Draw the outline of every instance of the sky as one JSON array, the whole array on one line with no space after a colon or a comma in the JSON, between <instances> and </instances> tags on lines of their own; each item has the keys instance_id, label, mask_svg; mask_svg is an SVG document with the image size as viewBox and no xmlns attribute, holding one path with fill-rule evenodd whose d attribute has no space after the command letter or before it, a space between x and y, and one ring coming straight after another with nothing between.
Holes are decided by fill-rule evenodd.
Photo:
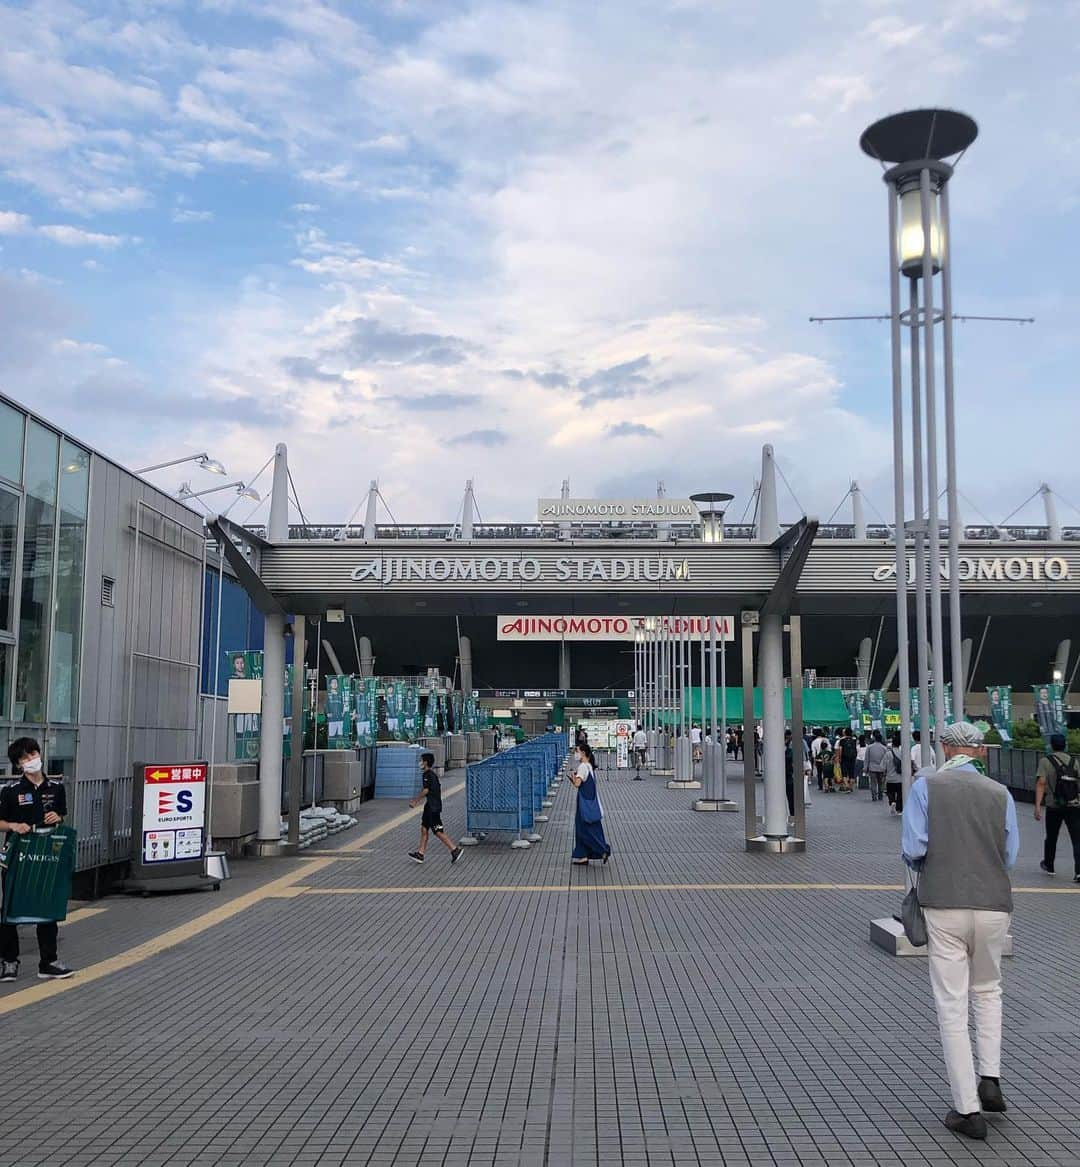
<instances>
[{"instance_id":1,"label":"sky","mask_svg":"<svg viewBox=\"0 0 1080 1167\"><path fill-rule=\"evenodd\" d=\"M0 8L0 390L132 468L205 450L247 481L285 441L299 500L310 521L344 522L376 478L397 521L453 521L470 477L483 521L524 520L569 477L575 497L627 497L732 490L732 517L744 514L764 442L773 444L782 474L781 517L831 516L857 478L875 517L891 518L890 330L881 322L810 324L808 316L887 311L887 203L879 165L859 152L859 133L880 116L921 105L963 109L981 128L951 183L954 300L957 313L1036 317L1034 326L972 322L955 326L960 482L966 521L1001 520L1049 480L1066 523L1080 523L1078 264L1080 246L1080 5L1073 0L941 0L929 7L875 0L643 0L320 3L315 0L37 0ZM217 484L197 467L152 474L163 488ZM244 501L232 516L259 522L267 511ZM1039 520L1037 500L1018 516Z\"/></svg>"}]
</instances>

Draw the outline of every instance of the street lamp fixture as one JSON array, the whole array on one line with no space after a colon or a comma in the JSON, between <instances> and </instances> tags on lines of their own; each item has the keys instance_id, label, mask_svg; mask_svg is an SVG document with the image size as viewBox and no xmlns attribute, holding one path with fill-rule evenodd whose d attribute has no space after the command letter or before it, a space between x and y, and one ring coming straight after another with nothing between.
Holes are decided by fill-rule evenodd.
<instances>
[{"instance_id":1,"label":"street lamp fixture","mask_svg":"<svg viewBox=\"0 0 1080 1167\"><path fill-rule=\"evenodd\" d=\"M262 501L259 493L253 486L249 486L242 481L237 481L194 493L190 487L190 483L183 483L177 494L178 498L185 501L191 499L200 498L213 493L235 488L238 498L244 498L257 502Z\"/></svg>"},{"instance_id":2,"label":"street lamp fixture","mask_svg":"<svg viewBox=\"0 0 1080 1167\"><path fill-rule=\"evenodd\" d=\"M700 492L689 497L698 507L702 523L702 541L706 543L718 543L723 541L723 521L727 506L733 499L735 495L725 492Z\"/></svg>"},{"instance_id":3,"label":"street lamp fixture","mask_svg":"<svg viewBox=\"0 0 1080 1167\"><path fill-rule=\"evenodd\" d=\"M197 463L201 469L222 476L226 476L227 470L221 462L210 457L206 452L191 455L142 468L134 472L140 475L166 468L191 462Z\"/></svg>"}]
</instances>

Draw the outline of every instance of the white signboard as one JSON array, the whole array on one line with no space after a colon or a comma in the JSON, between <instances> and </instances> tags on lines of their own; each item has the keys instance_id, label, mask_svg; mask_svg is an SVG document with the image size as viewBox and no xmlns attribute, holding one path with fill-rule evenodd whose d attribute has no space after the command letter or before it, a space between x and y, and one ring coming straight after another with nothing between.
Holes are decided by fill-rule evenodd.
<instances>
[{"instance_id":1,"label":"white signboard","mask_svg":"<svg viewBox=\"0 0 1080 1167\"><path fill-rule=\"evenodd\" d=\"M144 773L142 819L142 862L151 863L196 859L202 855L205 823L205 802L206 768L201 763L179 766L146 766Z\"/></svg>"},{"instance_id":2,"label":"white signboard","mask_svg":"<svg viewBox=\"0 0 1080 1167\"><path fill-rule=\"evenodd\" d=\"M589 641L634 641L638 633L648 630L648 620L674 634L687 634L695 640L710 636L710 620L715 624L717 640L734 640L734 618L729 616L646 617L642 616L536 616L508 615L498 617L497 638L501 641L534 642Z\"/></svg>"},{"instance_id":3,"label":"white signboard","mask_svg":"<svg viewBox=\"0 0 1080 1167\"><path fill-rule=\"evenodd\" d=\"M650 499L539 499L537 506L538 521L542 522L561 521L621 522L679 521L699 522L700 518L696 505L688 499L654 498Z\"/></svg>"},{"instance_id":4,"label":"white signboard","mask_svg":"<svg viewBox=\"0 0 1080 1167\"><path fill-rule=\"evenodd\" d=\"M1014 583L1029 581L1046 582L1059 582L1071 579L1069 560L1061 556L1026 555L987 557L959 556L958 561L958 579L963 582L967 581ZM873 579L877 582L896 580L896 561L891 561L874 568ZM908 584L914 584L916 577L914 558L908 558ZM946 581L949 577L949 565L947 559L943 559L940 566L941 577Z\"/></svg>"}]
</instances>

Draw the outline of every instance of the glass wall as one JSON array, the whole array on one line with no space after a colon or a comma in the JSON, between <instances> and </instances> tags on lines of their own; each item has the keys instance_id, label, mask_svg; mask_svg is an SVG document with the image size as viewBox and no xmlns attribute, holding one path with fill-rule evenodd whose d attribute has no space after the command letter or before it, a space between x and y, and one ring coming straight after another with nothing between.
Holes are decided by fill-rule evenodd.
<instances>
[{"instance_id":1,"label":"glass wall","mask_svg":"<svg viewBox=\"0 0 1080 1167\"><path fill-rule=\"evenodd\" d=\"M49 718L50 722L71 723L77 721L80 652L89 479L89 454L65 439L61 448L59 480L59 525L54 626L52 631Z\"/></svg>"},{"instance_id":2,"label":"glass wall","mask_svg":"<svg viewBox=\"0 0 1080 1167\"><path fill-rule=\"evenodd\" d=\"M27 433L25 467L25 515L20 597L19 637L14 709L14 720L35 723L45 722L51 605L55 551L59 436L31 419Z\"/></svg>"},{"instance_id":3,"label":"glass wall","mask_svg":"<svg viewBox=\"0 0 1080 1167\"><path fill-rule=\"evenodd\" d=\"M31 726L76 725L78 706L90 467L90 453L0 399L0 721ZM75 731L52 731L50 738L66 743L57 756L74 757Z\"/></svg>"}]
</instances>

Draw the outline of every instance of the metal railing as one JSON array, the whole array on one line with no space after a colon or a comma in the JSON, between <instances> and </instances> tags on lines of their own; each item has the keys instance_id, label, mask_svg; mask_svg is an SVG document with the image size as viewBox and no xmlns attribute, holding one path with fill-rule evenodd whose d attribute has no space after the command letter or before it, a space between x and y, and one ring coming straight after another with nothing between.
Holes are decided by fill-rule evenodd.
<instances>
[{"instance_id":1,"label":"metal railing","mask_svg":"<svg viewBox=\"0 0 1080 1167\"><path fill-rule=\"evenodd\" d=\"M84 871L131 859L132 776L117 778L77 778L68 784L71 821L77 833L75 871Z\"/></svg>"},{"instance_id":2,"label":"metal railing","mask_svg":"<svg viewBox=\"0 0 1080 1167\"><path fill-rule=\"evenodd\" d=\"M498 540L576 540L662 540L678 542L701 542L700 524L673 522L664 523L609 523L535 523L473 524L473 541ZM377 524L376 537L378 541L460 541L460 530L454 523L428 524ZM983 524L964 526L962 540L969 542L1048 542L1049 534L1047 526L992 526ZM327 524L291 524L289 530L289 540L363 540L363 527L359 525ZM816 538L820 540L854 540L856 531L850 522L819 525ZM724 528L724 541L747 542L756 539L756 528L751 524L731 524ZM869 524L866 542L892 542L892 528L887 524ZM1080 541L1080 527L1063 527L1062 538L1066 541ZM254 525L247 528L254 534L266 538L266 526ZM785 523L780 528L785 530L794 525Z\"/></svg>"}]
</instances>

